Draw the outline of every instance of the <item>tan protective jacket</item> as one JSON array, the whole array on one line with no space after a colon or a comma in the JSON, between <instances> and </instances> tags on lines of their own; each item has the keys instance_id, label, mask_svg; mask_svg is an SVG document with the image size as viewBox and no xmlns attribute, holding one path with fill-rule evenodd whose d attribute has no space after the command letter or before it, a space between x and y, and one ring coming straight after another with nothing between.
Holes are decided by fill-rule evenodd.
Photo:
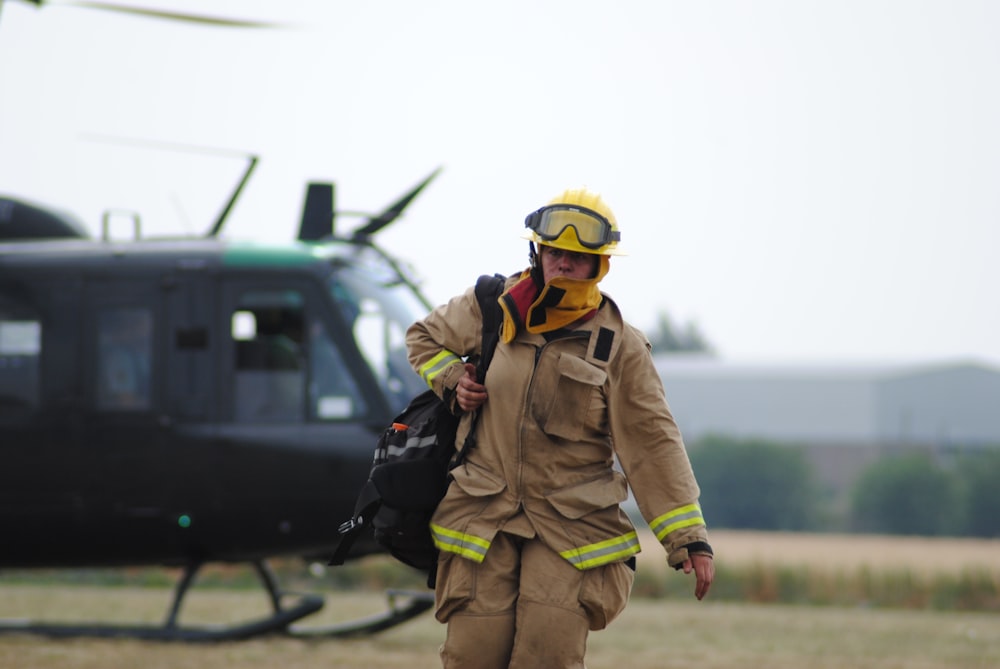
<instances>
[{"instance_id":1,"label":"tan protective jacket","mask_svg":"<svg viewBox=\"0 0 1000 669\"><path fill-rule=\"evenodd\" d=\"M685 545L707 541L707 532L698 501L699 492L678 427L671 414L644 335L624 321L615 303L606 296L596 316L565 336L547 342L543 336L521 331L510 344L499 343L485 380L488 395L478 425L476 446L453 472L454 480L432 519L432 533L438 548L481 562L498 530L537 537L581 570L623 560L639 552L640 547L634 527L619 505L627 499L627 479L643 516L666 549L669 563L675 567L689 557ZM482 314L472 288L409 327L406 339L411 364L440 396L450 399L457 413L453 392L464 370L461 358L479 354ZM457 444L462 444L469 425L467 417L460 426ZM616 455L625 477L613 467Z\"/></svg>"}]
</instances>

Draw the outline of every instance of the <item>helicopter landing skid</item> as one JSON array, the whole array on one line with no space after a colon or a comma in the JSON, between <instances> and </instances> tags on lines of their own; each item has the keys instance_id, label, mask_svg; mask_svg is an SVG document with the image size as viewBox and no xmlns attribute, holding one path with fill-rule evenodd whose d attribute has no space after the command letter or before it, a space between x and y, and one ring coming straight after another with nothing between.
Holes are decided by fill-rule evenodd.
<instances>
[{"instance_id":1,"label":"helicopter landing skid","mask_svg":"<svg viewBox=\"0 0 1000 669\"><path fill-rule=\"evenodd\" d=\"M282 594L279 590L276 577L264 561L255 561L253 565L268 592L274 610L270 616L243 623L228 625L182 626L178 625L178 616L183 599L203 563L195 563L187 566L175 589L173 602L166 621L163 626L61 623L38 622L27 620L0 620L0 633L15 633L32 634L56 638L88 637L93 638L126 638L146 640L195 642L210 641L230 641L243 640L270 633L285 632L291 624L321 609L324 603L322 596L310 594L300 594L296 605L289 608L282 607Z\"/></svg>"},{"instance_id":2,"label":"helicopter landing skid","mask_svg":"<svg viewBox=\"0 0 1000 669\"><path fill-rule=\"evenodd\" d=\"M373 634L390 628L407 621L428 610L434 605L434 594L430 592L421 592L391 589L386 591L388 602L388 608L385 612L368 617L333 625L305 627L296 625L290 626L286 632L297 638L343 638Z\"/></svg>"},{"instance_id":3,"label":"helicopter landing skid","mask_svg":"<svg viewBox=\"0 0 1000 669\"><path fill-rule=\"evenodd\" d=\"M183 599L203 563L194 563L187 566L175 589L173 600L167 619L162 626L64 623L54 623L15 619L0 619L0 634L11 633L33 634L53 638L126 638L143 640L197 642L237 641L274 633L307 639L341 638L373 634L390 628L407 621L431 608L434 603L433 593L398 590L387 590L388 610L377 615L327 626L298 626L293 624L323 608L324 600L319 594L283 593L273 572L265 561L254 561L253 565L269 596L273 610L270 616L243 623L228 625L182 626L177 623ZM296 605L289 608L283 606L282 599L289 595L299 597Z\"/></svg>"}]
</instances>

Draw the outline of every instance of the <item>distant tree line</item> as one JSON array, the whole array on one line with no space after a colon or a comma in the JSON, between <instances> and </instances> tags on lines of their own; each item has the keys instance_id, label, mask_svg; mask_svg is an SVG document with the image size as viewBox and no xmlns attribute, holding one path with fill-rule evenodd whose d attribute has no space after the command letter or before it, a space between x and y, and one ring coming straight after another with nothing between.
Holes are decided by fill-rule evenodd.
<instances>
[{"instance_id":1,"label":"distant tree line","mask_svg":"<svg viewBox=\"0 0 1000 669\"><path fill-rule=\"evenodd\" d=\"M846 515L832 512L831 495L817 484L814 470L803 448L763 441L707 437L690 445L690 458L702 491L702 506L710 526L734 529L821 531L846 531L903 535L1000 537L1000 447L950 456L945 462L927 453L915 451L881 458L863 470L849 491Z\"/></svg>"},{"instance_id":2,"label":"distant tree line","mask_svg":"<svg viewBox=\"0 0 1000 669\"><path fill-rule=\"evenodd\" d=\"M682 326L676 325L667 313L662 311L657 314L656 322L652 330L646 333L654 353L677 352L690 352L713 353L714 349L694 322L689 321Z\"/></svg>"}]
</instances>

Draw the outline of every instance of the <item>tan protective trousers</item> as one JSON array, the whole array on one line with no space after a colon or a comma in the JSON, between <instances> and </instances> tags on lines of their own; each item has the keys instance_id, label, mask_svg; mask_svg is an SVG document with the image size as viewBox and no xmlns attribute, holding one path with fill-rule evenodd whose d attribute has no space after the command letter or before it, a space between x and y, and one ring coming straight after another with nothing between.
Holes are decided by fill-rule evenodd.
<instances>
[{"instance_id":1,"label":"tan protective trousers","mask_svg":"<svg viewBox=\"0 0 1000 669\"><path fill-rule=\"evenodd\" d=\"M444 669L583 669L588 631L602 629L624 609L632 583L633 569L622 562L583 571L578 570L536 538L530 540L500 532L495 538L483 562L477 563L453 554L443 555L438 565L436 618L448 624L447 635L440 653Z\"/></svg>"}]
</instances>

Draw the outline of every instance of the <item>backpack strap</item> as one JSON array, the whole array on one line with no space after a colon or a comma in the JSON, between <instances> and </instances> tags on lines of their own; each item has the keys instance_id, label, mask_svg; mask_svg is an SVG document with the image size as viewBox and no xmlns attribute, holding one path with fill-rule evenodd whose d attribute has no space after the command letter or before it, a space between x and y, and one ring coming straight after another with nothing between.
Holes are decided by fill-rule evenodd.
<instances>
[{"instance_id":1,"label":"backpack strap","mask_svg":"<svg viewBox=\"0 0 1000 669\"><path fill-rule=\"evenodd\" d=\"M338 528L338 543L331 558L327 565L343 565L350 549L361 532L369 526L365 522L373 517L381 505L382 501L374 482L369 478L359 494L355 507L354 513L351 519L341 524Z\"/></svg>"},{"instance_id":2,"label":"backpack strap","mask_svg":"<svg viewBox=\"0 0 1000 669\"><path fill-rule=\"evenodd\" d=\"M477 368L477 374L480 381L484 379L499 339L502 320L502 312L498 300L503 291L506 278L500 274L480 276L476 284L475 291L483 316L481 353Z\"/></svg>"},{"instance_id":3,"label":"backpack strap","mask_svg":"<svg viewBox=\"0 0 1000 669\"><path fill-rule=\"evenodd\" d=\"M481 352L477 367L477 377L482 383L485 379L487 371L499 340L502 321L502 311L498 300L503 291L506 279L502 274L481 275L476 283L475 292L483 315ZM476 441L475 433L481 411L476 410L472 417L468 433L462 447L457 453L451 464L452 468L462 463L468 451L475 447Z\"/></svg>"}]
</instances>

